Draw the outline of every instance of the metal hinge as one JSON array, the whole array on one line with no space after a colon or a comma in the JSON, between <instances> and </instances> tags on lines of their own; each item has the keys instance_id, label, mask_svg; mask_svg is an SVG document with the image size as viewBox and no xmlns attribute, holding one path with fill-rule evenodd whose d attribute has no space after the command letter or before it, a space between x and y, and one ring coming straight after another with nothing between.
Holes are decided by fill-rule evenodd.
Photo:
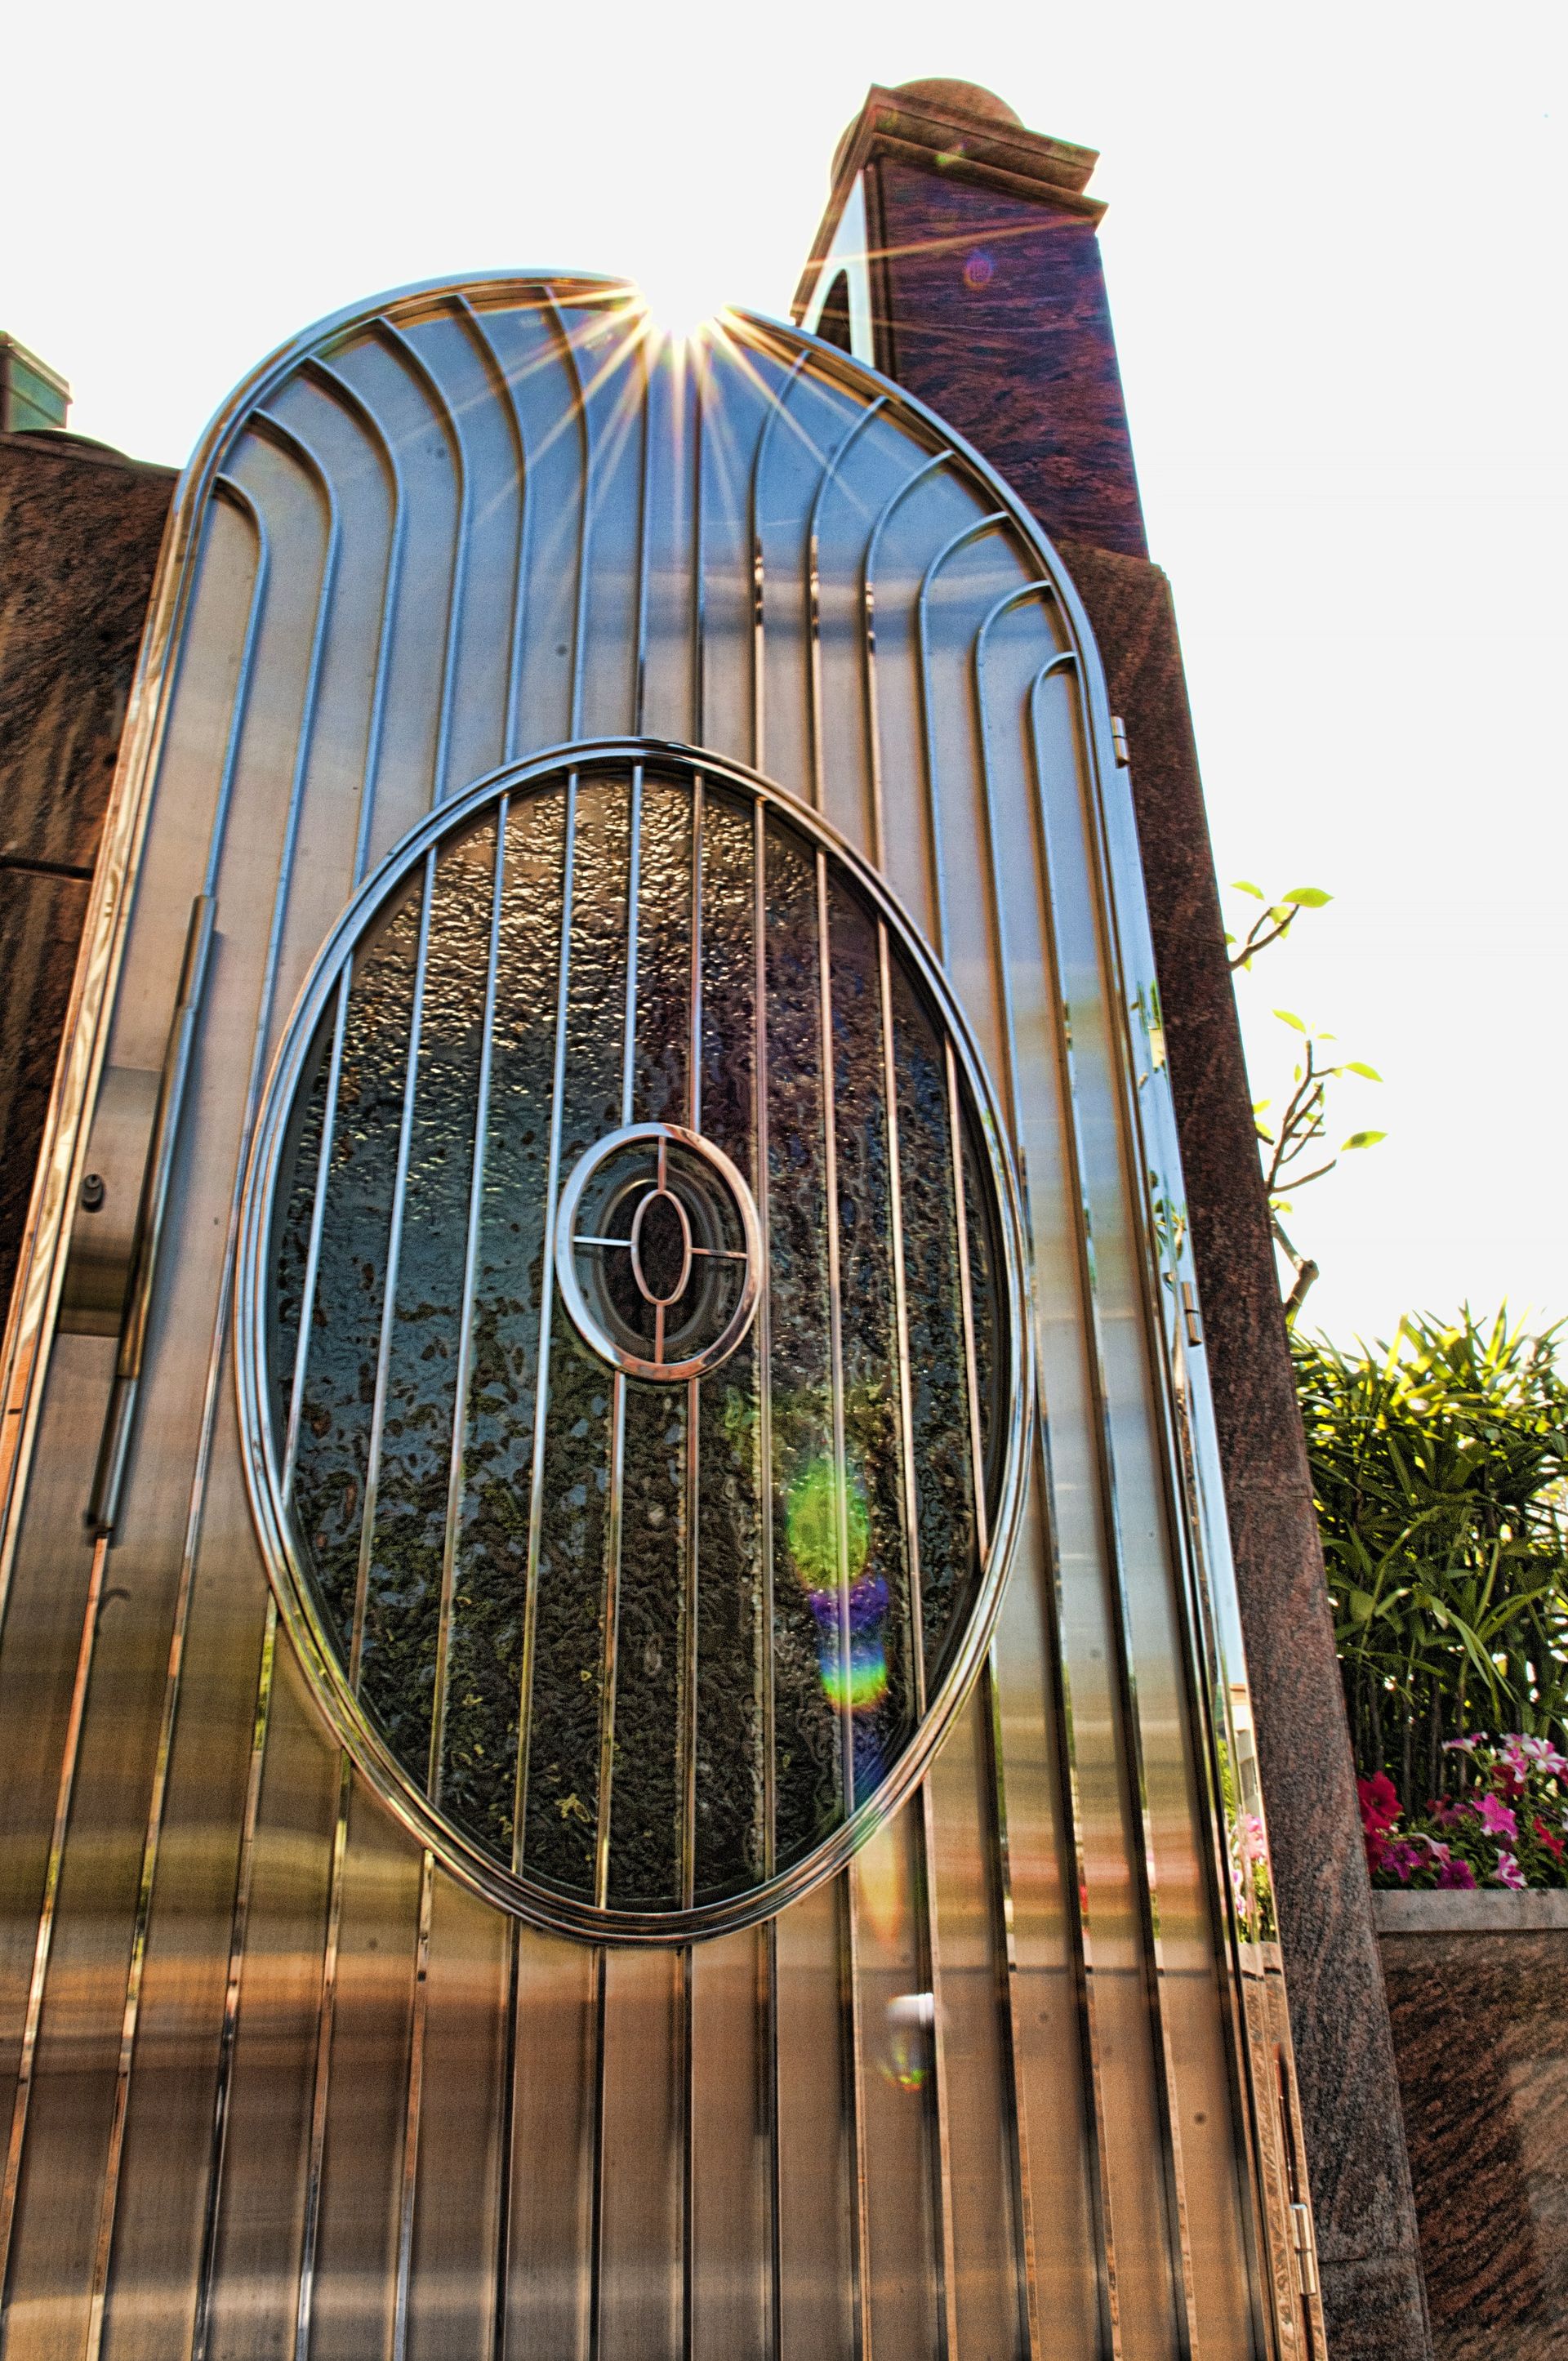
<instances>
[{"instance_id":1,"label":"metal hinge","mask_svg":"<svg viewBox=\"0 0 1568 2361\"><path fill-rule=\"evenodd\" d=\"M1304 2202L1295 2202L1289 2208L1299 2290L1305 2297L1313 2298L1319 2294L1319 2281L1313 2224L1310 2207Z\"/></svg>"},{"instance_id":2,"label":"metal hinge","mask_svg":"<svg viewBox=\"0 0 1568 2361\"><path fill-rule=\"evenodd\" d=\"M1181 1294L1187 1341L1190 1345L1197 1346L1202 1343L1201 1318L1191 1281L1182 1280Z\"/></svg>"},{"instance_id":3,"label":"metal hinge","mask_svg":"<svg viewBox=\"0 0 1568 2361\"><path fill-rule=\"evenodd\" d=\"M1113 714L1111 718L1111 730L1116 763L1119 767L1129 767L1131 759L1128 737L1125 724L1122 717Z\"/></svg>"}]
</instances>

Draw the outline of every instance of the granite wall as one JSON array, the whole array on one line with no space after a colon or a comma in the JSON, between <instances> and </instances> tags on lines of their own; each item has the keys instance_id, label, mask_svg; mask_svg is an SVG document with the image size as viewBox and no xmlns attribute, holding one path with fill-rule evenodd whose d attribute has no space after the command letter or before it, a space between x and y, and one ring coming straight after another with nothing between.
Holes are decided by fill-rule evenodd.
<instances>
[{"instance_id":1,"label":"granite wall","mask_svg":"<svg viewBox=\"0 0 1568 2361\"><path fill-rule=\"evenodd\" d=\"M1380 1937L1437 2361L1563 2361L1568 2355L1568 1927L1533 1927L1385 1931ZM1434 1905L1516 1900L1516 1896L1411 1896Z\"/></svg>"},{"instance_id":2,"label":"granite wall","mask_svg":"<svg viewBox=\"0 0 1568 2361\"><path fill-rule=\"evenodd\" d=\"M175 478L173 470L140 466L69 435L0 434L0 1320L9 1299L71 989L88 893L160 541Z\"/></svg>"},{"instance_id":3,"label":"granite wall","mask_svg":"<svg viewBox=\"0 0 1568 2361\"><path fill-rule=\"evenodd\" d=\"M902 384L954 424L989 458L1052 533L1131 555L1146 556L1146 544L1094 221L1048 203L981 187L889 159L878 159L872 203L894 296L882 366Z\"/></svg>"}]
</instances>

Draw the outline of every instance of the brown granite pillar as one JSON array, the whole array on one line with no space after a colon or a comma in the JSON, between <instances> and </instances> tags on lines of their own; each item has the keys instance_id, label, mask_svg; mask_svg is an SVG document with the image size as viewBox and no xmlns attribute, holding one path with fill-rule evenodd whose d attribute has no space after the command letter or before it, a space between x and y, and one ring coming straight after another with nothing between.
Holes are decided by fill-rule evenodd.
<instances>
[{"instance_id":1,"label":"brown granite pillar","mask_svg":"<svg viewBox=\"0 0 1568 2361\"><path fill-rule=\"evenodd\" d=\"M175 477L171 469L142 466L71 434L0 434L0 1321L9 1299L71 984L88 893L155 566Z\"/></svg>"},{"instance_id":2,"label":"brown granite pillar","mask_svg":"<svg viewBox=\"0 0 1568 2361\"><path fill-rule=\"evenodd\" d=\"M1095 156L1028 132L1000 101L966 84L927 82L872 92L839 149L832 196L796 303L805 312L825 258L840 267L845 205L863 198L872 252L866 273L876 364L927 401L1008 478L1057 544L1088 609L1129 744L1270 1828L1332 2361L1426 2361L1431 2351L1392 2042L1360 1837L1344 1711L1173 609L1165 576L1148 562L1094 225L1102 209L1083 193Z\"/></svg>"}]
</instances>

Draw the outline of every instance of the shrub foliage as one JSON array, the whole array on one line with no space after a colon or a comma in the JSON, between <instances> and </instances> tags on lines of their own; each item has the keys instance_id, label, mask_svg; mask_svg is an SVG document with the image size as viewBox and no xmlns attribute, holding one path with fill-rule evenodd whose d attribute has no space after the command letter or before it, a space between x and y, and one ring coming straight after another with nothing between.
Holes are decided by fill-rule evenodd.
<instances>
[{"instance_id":1,"label":"shrub foliage","mask_svg":"<svg viewBox=\"0 0 1568 2361\"><path fill-rule=\"evenodd\" d=\"M1552 1361L1556 1330L1530 1337L1503 1312L1486 1323L1465 1311L1450 1325L1425 1315L1406 1318L1390 1345L1344 1353L1321 1338L1294 1337L1293 1348L1357 1769L1365 1779L1387 1773L1407 1814L1464 1784L1465 1757L1443 1749L1480 1730L1532 1733L1563 1744L1568 1730L1568 1391Z\"/></svg>"}]
</instances>

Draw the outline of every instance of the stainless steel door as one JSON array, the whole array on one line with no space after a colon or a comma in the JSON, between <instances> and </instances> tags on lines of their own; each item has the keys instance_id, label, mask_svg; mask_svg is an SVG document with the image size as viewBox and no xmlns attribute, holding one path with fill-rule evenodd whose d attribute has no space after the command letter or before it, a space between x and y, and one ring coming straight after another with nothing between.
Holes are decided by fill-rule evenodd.
<instances>
[{"instance_id":1,"label":"stainless steel door","mask_svg":"<svg viewBox=\"0 0 1568 2361\"><path fill-rule=\"evenodd\" d=\"M506 280L420 289L331 321L264 366L215 421L181 489L128 730L6 1356L0 1733L7 1807L0 1984L16 2084L0 2214L9 2355L732 2355L1288 2354L1314 2350L1288 2241L1279 2111L1290 2081L1261 1820L1132 812L1091 636L1065 571L1004 488L917 406L830 346L735 314L675 347L616 283ZM350 1705L250 1495L266 1404L243 1376L269 1306L239 1250L252 1153L282 1106L291 1006L356 894L502 782L581 774L609 741L617 757L799 815L823 909L841 857L880 948L886 1104L900 1089L888 960L923 960L994 1115L999 1206L1018 1182L1022 1323L999 1379L997 1431L1016 1455L1017 1528L975 1543L996 1579L929 1760L855 1781L849 1621L837 1659L853 1826L756 1916L703 1921L690 1875L644 1924L572 1922L470 1858ZM440 989L496 1015L483 928ZM78 1209L86 1170L127 1213L111 1253ZM818 1091L829 1145L837 1074L825 947ZM912 1412L890 1407L906 1513L921 1479ZM697 1697L701 1631L688 1614L674 1689ZM835 1511L848 1563L840 1383ZM833 1177L820 1219L835 1236L847 1180ZM679 1753L688 1825L699 1748Z\"/></svg>"}]
</instances>

